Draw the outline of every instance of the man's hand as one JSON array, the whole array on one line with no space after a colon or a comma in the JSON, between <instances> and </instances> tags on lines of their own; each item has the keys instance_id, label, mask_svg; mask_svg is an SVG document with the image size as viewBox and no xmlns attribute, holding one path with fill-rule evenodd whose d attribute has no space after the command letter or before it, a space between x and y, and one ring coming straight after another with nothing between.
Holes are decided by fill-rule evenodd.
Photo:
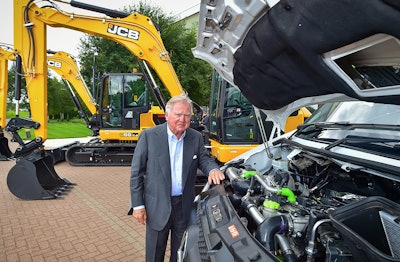
<instances>
[{"instance_id":1,"label":"man's hand","mask_svg":"<svg viewBox=\"0 0 400 262\"><path fill-rule=\"evenodd\" d=\"M139 223L144 225L147 218L147 216L145 208L140 208L142 209L133 210L133 215L137 220Z\"/></svg>"},{"instance_id":2,"label":"man's hand","mask_svg":"<svg viewBox=\"0 0 400 262\"><path fill-rule=\"evenodd\" d=\"M215 184L217 185L221 183L221 181L225 179L225 175L218 169L216 169L211 171L208 177L208 182L211 186L211 184Z\"/></svg>"}]
</instances>

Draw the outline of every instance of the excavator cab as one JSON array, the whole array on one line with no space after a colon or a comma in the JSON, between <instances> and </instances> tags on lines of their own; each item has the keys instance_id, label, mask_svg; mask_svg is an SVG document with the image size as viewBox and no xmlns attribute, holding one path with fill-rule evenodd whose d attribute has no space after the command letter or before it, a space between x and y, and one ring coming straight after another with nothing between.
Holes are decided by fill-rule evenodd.
<instances>
[{"instance_id":1,"label":"excavator cab","mask_svg":"<svg viewBox=\"0 0 400 262\"><path fill-rule=\"evenodd\" d=\"M147 83L141 73L116 73L114 74L108 74L103 77L100 95L101 106L102 110L101 123L101 129L110 131L111 130L137 130L141 128L140 117L143 113L147 113L150 109L149 90Z\"/></svg>"},{"instance_id":2,"label":"excavator cab","mask_svg":"<svg viewBox=\"0 0 400 262\"><path fill-rule=\"evenodd\" d=\"M142 130L165 122L165 117L163 109L159 106L153 105L150 94L151 89L148 81L144 73L109 73L104 75L99 90L99 107L98 114L92 116L91 126L92 130L98 130L98 138L86 143L77 143L68 148L66 155L66 160L72 165L79 166L98 165L130 165L136 143Z\"/></svg>"},{"instance_id":3,"label":"excavator cab","mask_svg":"<svg viewBox=\"0 0 400 262\"><path fill-rule=\"evenodd\" d=\"M262 143L263 142L257 117L254 107L243 94L238 87L232 85L224 79L214 69L212 83L211 96L209 108L210 112L209 121L207 125L209 132L209 143L211 154L219 162L224 163ZM311 114L306 108L302 108L287 118L285 132L289 132L305 121ZM272 138L282 133L272 121L262 121L264 131L268 139ZM261 111L261 118L266 120L267 116Z\"/></svg>"},{"instance_id":4,"label":"excavator cab","mask_svg":"<svg viewBox=\"0 0 400 262\"><path fill-rule=\"evenodd\" d=\"M226 81L214 70L213 76L211 94L209 109L209 122L206 124L209 130L209 143L211 151L211 155L218 161L223 163L261 143L262 142L253 106L244 96L237 87L230 84ZM271 130L272 126L268 129Z\"/></svg>"}]
</instances>

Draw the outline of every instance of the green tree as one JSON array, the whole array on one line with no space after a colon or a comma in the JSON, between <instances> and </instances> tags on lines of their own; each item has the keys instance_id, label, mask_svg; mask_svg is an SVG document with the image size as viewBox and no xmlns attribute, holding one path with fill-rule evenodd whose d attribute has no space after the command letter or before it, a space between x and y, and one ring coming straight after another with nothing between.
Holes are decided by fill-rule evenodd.
<instances>
[{"instance_id":1,"label":"green tree","mask_svg":"<svg viewBox=\"0 0 400 262\"><path fill-rule=\"evenodd\" d=\"M48 114L50 119L70 120L70 119L78 117L78 113L77 109L73 103L71 97L66 88L64 84L58 79L54 77L48 77Z\"/></svg>"},{"instance_id":2,"label":"green tree","mask_svg":"<svg viewBox=\"0 0 400 262\"><path fill-rule=\"evenodd\" d=\"M48 76L48 114L49 118L53 119L57 119L68 120L77 117L78 113L77 109L73 103L72 99L65 86L61 79L54 77L49 71ZM13 101L15 97L15 88L16 66L14 62L8 71L8 82L7 105L7 111L14 111L15 107ZM20 99L19 104L20 109L25 110L29 110L29 100L26 88L26 81L24 77L22 77L21 90L21 95Z\"/></svg>"},{"instance_id":3,"label":"green tree","mask_svg":"<svg viewBox=\"0 0 400 262\"><path fill-rule=\"evenodd\" d=\"M212 76L212 69L210 65L204 61L196 58L193 55L190 47L194 47L196 44L197 31L193 29L186 29L186 34L182 36L181 41L188 44L182 45L172 43L173 49L171 49L172 55L171 59L178 76L180 76L180 80L183 87L188 91L191 98L199 104L208 106L209 102ZM174 39L172 34L168 39Z\"/></svg>"},{"instance_id":4,"label":"green tree","mask_svg":"<svg viewBox=\"0 0 400 262\"><path fill-rule=\"evenodd\" d=\"M138 5L125 7L124 11L131 13L135 11L150 17L160 30L161 37L167 50L170 54L171 60L183 88L188 92L190 97L196 102L201 105L208 105L211 83L212 68L205 62L199 59L194 58L190 49L196 45L196 31L185 27L184 23L178 22L175 17L166 15L160 7L150 5L141 1ZM107 72L131 72L133 68L138 68L137 60L126 48L113 41L91 35L87 35L81 39L79 57L81 68L81 72L86 82L91 83L93 71L93 62L96 61L96 71L101 74ZM94 58L95 51L99 54ZM165 89L163 88L164 93L167 94ZM162 83L157 79L158 83Z\"/></svg>"},{"instance_id":5,"label":"green tree","mask_svg":"<svg viewBox=\"0 0 400 262\"><path fill-rule=\"evenodd\" d=\"M15 85L16 67L15 63L13 63L8 71L8 84L7 105L7 110L14 110L15 106L13 102L15 97ZM22 81L21 86L21 93L20 100L19 104L21 109L28 109L29 107L29 100L28 102L27 92L25 88L26 84L25 83L25 77L20 80Z\"/></svg>"}]
</instances>

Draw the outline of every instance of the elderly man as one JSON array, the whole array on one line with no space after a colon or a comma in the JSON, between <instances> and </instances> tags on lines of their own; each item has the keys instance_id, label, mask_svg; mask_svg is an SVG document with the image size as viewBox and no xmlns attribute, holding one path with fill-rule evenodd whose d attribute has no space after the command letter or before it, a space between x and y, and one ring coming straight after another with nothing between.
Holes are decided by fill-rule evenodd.
<instances>
[{"instance_id":1,"label":"elderly man","mask_svg":"<svg viewBox=\"0 0 400 262\"><path fill-rule=\"evenodd\" d=\"M177 252L181 239L186 228L195 194L195 184L197 169L208 175L208 183L220 184L224 177L218 166L205 149L202 136L199 132L189 127L192 114L192 102L187 96L181 95L172 98L167 102L165 116L167 121L163 124L143 131L140 136L133 156L130 185L131 193L131 203L134 208L133 215L139 223L146 224L146 262L164 261L164 257L169 233L171 231L171 252L170 261L177 261Z\"/></svg>"}]
</instances>

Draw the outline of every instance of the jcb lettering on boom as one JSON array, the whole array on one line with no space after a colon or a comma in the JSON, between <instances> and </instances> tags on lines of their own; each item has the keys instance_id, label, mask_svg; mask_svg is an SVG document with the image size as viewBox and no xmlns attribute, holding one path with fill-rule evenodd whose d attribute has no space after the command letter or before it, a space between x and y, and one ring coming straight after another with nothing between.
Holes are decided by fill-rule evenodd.
<instances>
[{"instance_id":1,"label":"jcb lettering on boom","mask_svg":"<svg viewBox=\"0 0 400 262\"><path fill-rule=\"evenodd\" d=\"M18 161L18 173L39 180L44 180L44 187L48 187L47 179L55 173L53 160L45 163L38 149L48 137L47 105L48 98L43 91L47 89L46 80L48 76L47 67L60 74L72 96L81 116L92 131L93 138L85 142L78 142L69 146L65 154L52 154L61 160L66 159L72 166L113 166L130 165L139 135L144 129L164 123L165 98L153 81L148 81L153 79L151 68L155 71L171 97L184 92L170 60L159 56L155 49L162 53L167 53L166 49L156 27L147 16L136 12L132 14L89 4L73 1L74 8L98 12L100 15L91 15L70 13L70 17L66 19L68 11L53 5L37 5L36 1L26 0L14 1L14 10L17 15L14 21L15 51L10 54L13 60L14 52L19 55L21 71L24 65L27 72L42 72L34 77L28 74L29 83L36 88L29 88L28 95L34 103L30 103L32 117L36 122L32 124L21 121L20 126L35 125L35 137L42 137L40 143L35 140L21 143L23 150L20 154L28 161L36 161L37 170L34 174L25 172L26 166L23 161ZM133 55L139 58L139 64L145 63L149 66L142 67L146 72L112 73L106 74L96 87L98 102L92 95L81 76L73 58L67 54L49 52L46 57L47 27L62 27L109 39L124 46ZM26 185L24 178L15 182L24 189ZM27 24L39 25L33 30L27 29ZM35 63L32 63L32 49L36 50ZM86 114L85 109L81 103L85 104L90 114ZM27 154L31 153L39 154L32 157ZM41 199L41 191L37 190L37 194ZM47 170L41 170L45 164ZM152 103L153 97L157 103ZM14 174L7 177L15 177Z\"/></svg>"},{"instance_id":2,"label":"jcb lettering on boom","mask_svg":"<svg viewBox=\"0 0 400 262\"><path fill-rule=\"evenodd\" d=\"M48 66L57 67L55 68L60 68L62 67L62 63L60 62L49 60L47 60L47 62Z\"/></svg>"},{"instance_id":3,"label":"jcb lettering on boom","mask_svg":"<svg viewBox=\"0 0 400 262\"><path fill-rule=\"evenodd\" d=\"M124 37L129 38L135 40L139 40L139 38L140 32L127 28L113 24L109 24L107 31L109 33Z\"/></svg>"}]
</instances>

